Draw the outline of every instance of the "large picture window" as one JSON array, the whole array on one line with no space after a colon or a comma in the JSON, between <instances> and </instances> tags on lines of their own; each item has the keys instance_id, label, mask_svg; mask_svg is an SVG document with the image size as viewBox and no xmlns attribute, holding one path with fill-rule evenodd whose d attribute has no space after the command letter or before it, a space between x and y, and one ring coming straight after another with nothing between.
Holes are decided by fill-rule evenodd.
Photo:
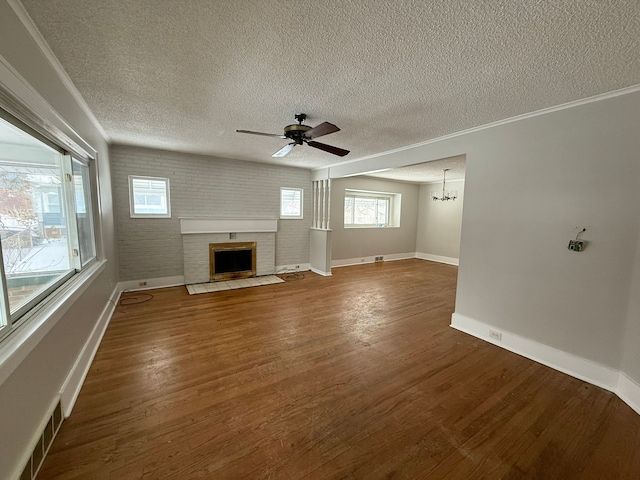
<instances>
[{"instance_id":1,"label":"large picture window","mask_svg":"<svg viewBox=\"0 0 640 480\"><path fill-rule=\"evenodd\" d=\"M93 225L90 180L87 164L75 159L53 145L43 142L9 122L0 118L0 234L2 257L1 280L0 285L2 301L0 316L0 337L5 335L17 321L65 281L95 259L95 239Z\"/></svg>"},{"instance_id":2,"label":"large picture window","mask_svg":"<svg viewBox=\"0 0 640 480\"><path fill-rule=\"evenodd\" d=\"M400 200L400 194L347 189L345 190L344 213L344 227L375 227L379 228L384 227L392 227L399 226Z\"/></svg>"}]
</instances>

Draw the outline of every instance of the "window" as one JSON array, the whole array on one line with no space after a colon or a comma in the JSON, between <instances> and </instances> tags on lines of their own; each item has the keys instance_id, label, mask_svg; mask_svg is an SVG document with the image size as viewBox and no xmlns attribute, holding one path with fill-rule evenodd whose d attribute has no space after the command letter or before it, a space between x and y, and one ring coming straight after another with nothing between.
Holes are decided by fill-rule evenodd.
<instances>
[{"instance_id":1,"label":"window","mask_svg":"<svg viewBox=\"0 0 640 480\"><path fill-rule=\"evenodd\" d=\"M282 187L280 190L280 219L303 219L303 189L297 188L288 188Z\"/></svg>"},{"instance_id":2,"label":"window","mask_svg":"<svg viewBox=\"0 0 640 480\"><path fill-rule=\"evenodd\" d=\"M171 218L170 205L170 192L169 179L165 178L149 177L129 176L130 216L140 218Z\"/></svg>"},{"instance_id":3,"label":"window","mask_svg":"<svg viewBox=\"0 0 640 480\"><path fill-rule=\"evenodd\" d=\"M93 221L90 185L90 175L88 166L74 159L72 163L73 183L73 191L75 203L75 213L77 226L79 251L82 266L84 266L96 257Z\"/></svg>"},{"instance_id":4,"label":"window","mask_svg":"<svg viewBox=\"0 0 640 480\"><path fill-rule=\"evenodd\" d=\"M95 259L95 241L91 211L91 190L87 165L76 159L45 139L41 140L28 133L29 129L16 120L14 124L0 118L0 243L2 254L0 293L0 337L6 335L22 317L63 283ZM83 199L81 203L73 201L74 197Z\"/></svg>"},{"instance_id":5,"label":"window","mask_svg":"<svg viewBox=\"0 0 640 480\"><path fill-rule=\"evenodd\" d=\"M347 189L345 191L344 214L344 227L395 227L399 226L400 210L400 194Z\"/></svg>"}]
</instances>

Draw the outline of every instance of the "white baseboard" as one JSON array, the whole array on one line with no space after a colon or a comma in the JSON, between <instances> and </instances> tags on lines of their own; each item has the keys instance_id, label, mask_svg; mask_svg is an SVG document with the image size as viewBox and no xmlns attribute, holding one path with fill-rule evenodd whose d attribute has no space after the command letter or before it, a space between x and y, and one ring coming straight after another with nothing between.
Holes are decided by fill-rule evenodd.
<instances>
[{"instance_id":1,"label":"white baseboard","mask_svg":"<svg viewBox=\"0 0 640 480\"><path fill-rule=\"evenodd\" d=\"M458 266L459 264L459 258L450 257L428 254L426 253L416 252L416 258L431 261Z\"/></svg>"},{"instance_id":2,"label":"white baseboard","mask_svg":"<svg viewBox=\"0 0 640 480\"><path fill-rule=\"evenodd\" d=\"M64 417L68 418L72 410L101 341L115 309L120 297L121 291L117 285L110 297L91 333L84 345L65 381L60 392L60 399Z\"/></svg>"},{"instance_id":3,"label":"white baseboard","mask_svg":"<svg viewBox=\"0 0 640 480\"><path fill-rule=\"evenodd\" d=\"M624 373L620 371L617 388L615 393L637 413L640 414L640 385L630 378Z\"/></svg>"},{"instance_id":4,"label":"white baseboard","mask_svg":"<svg viewBox=\"0 0 640 480\"><path fill-rule=\"evenodd\" d=\"M453 313L451 327L478 338L584 381L613 392L640 415L640 386L625 374L615 369L520 336L500 329L459 314ZM489 331L498 333L502 335L501 340L491 337Z\"/></svg>"},{"instance_id":5,"label":"white baseboard","mask_svg":"<svg viewBox=\"0 0 640 480\"><path fill-rule=\"evenodd\" d=\"M292 264L282 265L276 266L275 271L276 274L283 273L295 272L300 271L308 271L312 269L310 263L302 263L300 264Z\"/></svg>"},{"instance_id":6,"label":"white baseboard","mask_svg":"<svg viewBox=\"0 0 640 480\"><path fill-rule=\"evenodd\" d=\"M325 272L321 270L317 269L313 267L310 267L309 270L312 271L312 272L322 276L332 276L332 274L329 270L329 272Z\"/></svg>"},{"instance_id":7,"label":"white baseboard","mask_svg":"<svg viewBox=\"0 0 640 480\"><path fill-rule=\"evenodd\" d=\"M119 283L120 291L135 291L169 287L176 286L185 285L185 280L183 275L178 275L176 276L160 277L147 279L143 279L124 281ZM146 282L146 286L141 284Z\"/></svg>"},{"instance_id":8,"label":"white baseboard","mask_svg":"<svg viewBox=\"0 0 640 480\"><path fill-rule=\"evenodd\" d=\"M384 261L389 261L409 259L416 258L416 252L410 252L408 253L382 254L373 256L369 256L352 258L346 259L332 260L331 264L332 268L335 267L351 266L356 265L371 263L375 263L376 256L382 256Z\"/></svg>"}]
</instances>

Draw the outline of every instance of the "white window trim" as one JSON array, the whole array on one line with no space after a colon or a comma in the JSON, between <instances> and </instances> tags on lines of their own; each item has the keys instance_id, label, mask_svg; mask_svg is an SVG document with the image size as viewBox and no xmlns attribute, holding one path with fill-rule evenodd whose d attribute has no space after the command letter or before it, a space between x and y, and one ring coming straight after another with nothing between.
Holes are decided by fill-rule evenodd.
<instances>
[{"instance_id":1,"label":"white window trim","mask_svg":"<svg viewBox=\"0 0 640 480\"><path fill-rule=\"evenodd\" d=\"M106 259L94 263L88 268L74 276L27 314L22 322L4 338L0 347L0 385L4 382L62 317L66 312L103 271L106 267Z\"/></svg>"},{"instance_id":2,"label":"white window trim","mask_svg":"<svg viewBox=\"0 0 640 480\"><path fill-rule=\"evenodd\" d=\"M60 115L23 79L6 64L0 63L0 76L3 80L0 84L0 118L16 127L55 151L67 155L89 167L90 178L88 184L92 206L91 215L96 256L84 265L81 270L54 288L49 289L50 293L23 315L14 319L10 313L6 288L0 306L7 314L7 326L0 329L0 385L4 382L89 287L105 269L104 248L104 241L102 237L102 224L99 173L95 163L99 153L64 121ZM0 275L3 285L6 285L4 268L0 257Z\"/></svg>"},{"instance_id":3,"label":"white window trim","mask_svg":"<svg viewBox=\"0 0 640 480\"><path fill-rule=\"evenodd\" d=\"M389 200L387 216L387 223L383 225L375 224L346 224L343 216L343 227L346 229L377 229L400 228L401 200L401 193L396 193L353 189L345 188L344 198L355 197L361 197L381 199ZM344 213L344 199L343 201L343 215Z\"/></svg>"},{"instance_id":4,"label":"white window trim","mask_svg":"<svg viewBox=\"0 0 640 480\"><path fill-rule=\"evenodd\" d=\"M144 176L131 175L128 177L129 181L129 188L130 218L171 218L170 186L170 182L169 178ZM153 214L149 213L139 214L135 213L134 208L134 201L133 180L144 180L161 181L165 183L166 195L167 213L163 213Z\"/></svg>"},{"instance_id":5,"label":"white window trim","mask_svg":"<svg viewBox=\"0 0 640 480\"><path fill-rule=\"evenodd\" d=\"M280 187L280 219L303 219L304 201L304 188L288 187ZM300 215L284 215L282 211L282 194L283 190L296 191L300 192Z\"/></svg>"}]
</instances>

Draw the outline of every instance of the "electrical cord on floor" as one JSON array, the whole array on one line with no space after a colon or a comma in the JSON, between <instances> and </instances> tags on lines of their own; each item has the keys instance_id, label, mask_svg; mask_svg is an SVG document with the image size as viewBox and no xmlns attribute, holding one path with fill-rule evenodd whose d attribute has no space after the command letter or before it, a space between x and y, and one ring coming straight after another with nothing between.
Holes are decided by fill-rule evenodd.
<instances>
[{"instance_id":1,"label":"electrical cord on floor","mask_svg":"<svg viewBox=\"0 0 640 480\"><path fill-rule=\"evenodd\" d=\"M121 306L135 305L144 303L150 301L155 297L151 294L145 293L139 293L135 296L121 297L118 305ZM125 290L122 294L129 293L129 292Z\"/></svg>"},{"instance_id":2,"label":"electrical cord on floor","mask_svg":"<svg viewBox=\"0 0 640 480\"><path fill-rule=\"evenodd\" d=\"M300 280L304 278L304 273L299 271L293 272L286 272L286 271L277 275L285 281Z\"/></svg>"}]
</instances>

